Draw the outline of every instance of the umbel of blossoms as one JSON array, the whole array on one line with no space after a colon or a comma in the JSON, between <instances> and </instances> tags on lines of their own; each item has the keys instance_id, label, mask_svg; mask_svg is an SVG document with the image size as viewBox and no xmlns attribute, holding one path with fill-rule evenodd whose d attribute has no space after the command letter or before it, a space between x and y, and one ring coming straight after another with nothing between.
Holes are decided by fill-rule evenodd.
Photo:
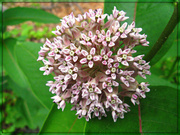
<instances>
[{"instance_id":1,"label":"umbel of blossoms","mask_svg":"<svg viewBox=\"0 0 180 135\"><path fill-rule=\"evenodd\" d=\"M124 11L118 11L115 6L111 15L103 14L101 9L93 10L91 9L82 15L79 14L76 18L72 12L70 15L66 16L61 19L61 26L58 25L53 33L57 36L52 43L47 39L45 43L39 52L39 60L43 61L44 66L39 69L45 73L42 75L48 75L54 72L55 76L53 81L48 81L46 85L50 87L49 91L56 95L52 97L53 102L57 104L57 108L64 110L66 103L70 102L73 106L71 110L77 110L78 119L84 117L87 121L93 117L98 117L100 120L102 116L106 116L106 111L111 111L115 123L118 117L124 118L124 113L130 112L129 105L124 102L124 97L130 97L131 101L134 105L139 103L139 99L146 97L145 93L151 90L146 86L150 85L146 82L139 82L134 78L139 75L146 79L146 75L150 75L150 65L143 59L144 55L136 55L135 47L139 45L148 46L149 43L146 39L147 35L141 34L142 28L135 28L135 24L134 20L129 26L125 20L129 18ZM107 16L107 22L104 21Z\"/></svg>"}]
</instances>

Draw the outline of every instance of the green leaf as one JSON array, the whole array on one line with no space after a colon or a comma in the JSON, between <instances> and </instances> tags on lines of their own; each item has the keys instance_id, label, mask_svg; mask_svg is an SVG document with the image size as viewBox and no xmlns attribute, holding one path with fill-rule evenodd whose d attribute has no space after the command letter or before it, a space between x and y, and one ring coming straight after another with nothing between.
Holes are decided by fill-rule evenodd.
<instances>
[{"instance_id":1,"label":"green leaf","mask_svg":"<svg viewBox=\"0 0 180 135\"><path fill-rule=\"evenodd\" d=\"M31 89L36 96L40 101L46 108L50 109L50 108L52 104L52 100L49 98L53 95L48 91L49 87L46 86L47 81L53 80L53 76L52 75L44 76L42 72L38 69L43 66L44 66L42 62L38 62L37 60L38 56L38 51L40 50L40 46L42 46L42 44L38 43L27 42L23 42L15 47L15 53L17 57L18 62L20 67L26 76L29 83Z\"/></svg>"},{"instance_id":2,"label":"green leaf","mask_svg":"<svg viewBox=\"0 0 180 135\"><path fill-rule=\"evenodd\" d=\"M5 39L3 43L3 65L6 71L12 79L15 82L19 85L23 87L27 86L27 85L24 75L19 66L17 63L16 58L14 54L14 48L16 45L16 39L10 38L6 39Z\"/></svg>"},{"instance_id":3,"label":"green leaf","mask_svg":"<svg viewBox=\"0 0 180 135\"><path fill-rule=\"evenodd\" d=\"M13 91L14 95L15 95L21 98L23 103L24 103L24 108L25 112L27 109L27 117L24 118L26 118L28 123L28 127L32 129L36 129L37 127L41 128L42 125L46 116L47 116L49 110L48 110L43 106L41 104L36 98L33 94L31 90L27 87L28 88L23 88L16 84L12 79L8 78L8 82L9 88L7 89L11 89ZM20 111L22 110L17 110Z\"/></svg>"},{"instance_id":4,"label":"green leaf","mask_svg":"<svg viewBox=\"0 0 180 135\"><path fill-rule=\"evenodd\" d=\"M154 87L150 87L151 91L151 92L146 94L147 98L141 100L141 106L140 104L141 111L142 127L142 131L145 132L177 132L177 90L171 87L165 86L152 86ZM124 119L119 119L115 124L109 114L107 118L102 118L102 120L96 120L98 119L90 120L86 125L86 132L112 132L139 132L138 109L136 104L135 108L132 104L130 108L132 110L127 114L126 114Z\"/></svg>"},{"instance_id":5,"label":"green leaf","mask_svg":"<svg viewBox=\"0 0 180 135\"><path fill-rule=\"evenodd\" d=\"M67 133L72 132L82 132L84 131L85 119L78 119L76 115L74 114L77 112L73 111L70 111L71 107L70 103L67 103L65 108L63 112L62 111L57 109L57 105L55 103L52 107L51 111L50 111L48 116L41 130L41 133L45 133L52 132L50 133L57 132L63 132Z\"/></svg>"},{"instance_id":6,"label":"green leaf","mask_svg":"<svg viewBox=\"0 0 180 135\"><path fill-rule=\"evenodd\" d=\"M159 86L155 87L151 87L151 91L148 95L147 93L147 99L142 101L141 106L141 112L142 124L143 132L177 132L177 89L171 88L173 87L162 86Z\"/></svg>"},{"instance_id":7,"label":"green leaf","mask_svg":"<svg viewBox=\"0 0 180 135\"><path fill-rule=\"evenodd\" d=\"M144 33L147 34L147 40L150 42L149 47L145 47L139 46L135 48L137 50L137 54L145 54L145 56L156 42L160 36L162 32L165 28L172 15L174 8L172 3L137 3L136 18L136 27L140 27L144 30L140 33ZM176 38L174 37L173 37L174 39ZM172 43L172 42L173 41L169 42ZM176 34L175 32L174 34Z\"/></svg>"},{"instance_id":8,"label":"green leaf","mask_svg":"<svg viewBox=\"0 0 180 135\"><path fill-rule=\"evenodd\" d=\"M58 17L54 15L40 9L31 8L23 7L14 7L16 8L11 8L6 10L3 14L3 24L6 25L14 25L27 21L32 21L44 23L60 23L60 21Z\"/></svg>"}]
</instances>

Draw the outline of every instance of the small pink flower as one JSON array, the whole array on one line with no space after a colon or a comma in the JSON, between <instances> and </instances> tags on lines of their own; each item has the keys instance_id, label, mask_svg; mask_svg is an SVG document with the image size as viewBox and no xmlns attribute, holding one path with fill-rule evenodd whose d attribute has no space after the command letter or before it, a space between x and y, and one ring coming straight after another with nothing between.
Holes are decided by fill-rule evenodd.
<instances>
[{"instance_id":1,"label":"small pink flower","mask_svg":"<svg viewBox=\"0 0 180 135\"><path fill-rule=\"evenodd\" d=\"M142 67L142 70L137 72L139 73L138 74L145 79L146 79L146 75L145 77L146 73L147 75L151 75L151 72L149 70L150 68L149 63L145 63Z\"/></svg>"},{"instance_id":2,"label":"small pink flower","mask_svg":"<svg viewBox=\"0 0 180 135\"><path fill-rule=\"evenodd\" d=\"M111 51L106 52L108 51L104 49L102 49L101 52L100 62L101 60L103 65L108 65L106 64L111 63L115 61L111 58L113 52Z\"/></svg>"},{"instance_id":3,"label":"small pink flower","mask_svg":"<svg viewBox=\"0 0 180 135\"><path fill-rule=\"evenodd\" d=\"M117 69L119 65L119 63L115 63L112 65L113 64L108 64L108 68L105 72L106 75L111 75L112 80L113 79L116 79L116 75Z\"/></svg>"},{"instance_id":4,"label":"small pink flower","mask_svg":"<svg viewBox=\"0 0 180 135\"><path fill-rule=\"evenodd\" d=\"M129 86L129 82L135 82L135 80L132 76L131 78L132 74L134 74L134 71L123 71L121 70L119 74L121 75L120 79L128 88Z\"/></svg>"},{"instance_id":5,"label":"small pink flower","mask_svg":"<svg viewBox=\"0 0 180 135\"><path fill-rule=\"evenodd\" d=\"M122 51L122 49L120 48L117 53L116 59L118 62L122 62L120 63L126 66L129 66L129 63L127 62L132 61L135 59L131 56L129 56L130 50L131 49L126 49Z\"/></svg>"},{"instance_id":6,"label":"small pink flower","mask_svg":"<svg viewBox=\"0 0 180 135\"><path fill-rule=\"evenodd\" d=\"M122 101L117 97L118 96L114 94L110 96L107 96L107 99L104 103L104 104L106 108L112 107L115 111L116 110L119 103L122 103Z\"/></svg>"},{"instance_id":7,"label":"small pink flower","mask_svg":"<svg viewBox=\"0 0 180 135\"><path fill-rule=\"evenodd\" d=\"M53 78L57 81L56 88L58 92L61 88L62 91L65 91L66 87L67 89L68 79L67 74L66 76L62 75L60 75L58 76Z\"/></svg>"},{"instance_id":8,"label":"small pink flower","mask_svg":"<svg viewBox=\"0 0 180 135\"><path fill-rule=\"evenodd\" d=\"M97 56L95 56L96 50L95 48L91 48L90 53L90 54L85 50L83 50L81 51L82 55L86 58L82 58L80 61L81 65L82 64L88 63L89 68L92 68L94 64L93 60L94 61L98 61L99 59L99 57Z\"/></svg>"},{"instance_id":9,"label":"small pink flower","mask_svg":"<svg viewBox=\"0 0 180 135\"><path fill-rule=\"evenodd\" d=\"M62 73L66 73L68 74L64 77L67 79L73 78L71 79L76 80L77 76L78 68L73 65L72 63L68 62L67 61L67 66L66 67L63 65L59 67L59 68Z\"/></svg>"},{"instance_id":10,"label":"small pink flower","mask_svg":"<svg viewBox=\"0 0 180 135\"><path fill-rule=\"evenodd\" d=\"M112 47L114 46L117 39L118 39L118 35L117 37L116 35L111 38L111 32L109 29L106 33L105 39L106 40L101 43L105 46Z\"/></svg>"},{"instance_id":11,"label":"small pink flower","mask_svg":"<svg viewBox=\"0 0 180 135\"><path fill-rule=\"evenodd\" d=\"M105 116L106 117L107 116L105 112L105 111L101 103L98 103L97 101L94 101L91 105L90 104L89 111L88 111L88 114L90 114L93 113L93 118L95 116L95 117L98 117L100 120L102 116ZM94 113L93 112L94 112Z\"/></svg>"},{"instance_id":12,"label":"small pink flower","mask_svg":"<svg viewBox=\"0 0 180 135\"><path fill-rule=\"evenodd\" d=\"M112 86L117 87L119 86L119 83L111 79L113 78L109 77L107 78L106 78L104 82L102 84L102 88L105 89L107 88L108 92L111 92L109 93L113 92L113 90Z\"/></svg>"}]
</instances>

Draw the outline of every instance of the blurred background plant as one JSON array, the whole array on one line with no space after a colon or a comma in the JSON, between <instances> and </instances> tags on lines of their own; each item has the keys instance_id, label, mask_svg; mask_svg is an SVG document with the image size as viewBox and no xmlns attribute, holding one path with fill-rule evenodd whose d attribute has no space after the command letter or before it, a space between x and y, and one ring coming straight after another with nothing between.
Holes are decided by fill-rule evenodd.
<instances>
[{"instance_id":1,"label":"blurred background plant","mask_svg":"<svg viewBox=\"0 0 180 135\"><path fill-rule=\"evenodd\" d=\"M60 18L69 14L73 11L76 16L85 12L89 9L93 9L104 8L104 12L109 14L112 12L113 6L117 6L118 8L126 11L128 16L133 19L135 3L77 3L4 3L0 5L0 12L3 12L3 27L0 27L3 34L1 33L0 39L3 44L0 49L3 51L3 58L0 62L4 64L0 66L1 78L1 86L4 90L0 92L2 99L0 101L0 105L2 109L1 121L3 133L12 133L38 133L41 128L41 132L54 132L58 131L67 132L86 132L101 131L102 122L109 122L112 124L105 127L104 132L118 131L117 132L129 131L132 132L139 132L139 129L135 126L132 130L123 125L119 126L125 129L112 129L114 123L108 119L104 119L100 121L94 120L84 125L84 120L76 120L76 116L66 108L64 113L52 106L51 97L52 96L48 91L48 87L44 86L47 80L52 80L53 76L43 76L39 69L42 63L35 60L38 58L38 51L43 44L46 38L53 39L54 35L51 31L55 30L56 25L60 23ZM169 108L162 107L164 109L172 109L167 114L166 110L162 115L162 110L158 110L155 104L156 112L150 106L151 112L146 107L145 103L143 107L144 112L149 114L143 118L145 122L142 124L146 125L143 131L163 132L163 130L170 132L174 132L177 127L176 123L177 121L177 100L173 100L173 102L167 102L170 100L177 97L177 93L176 88L179 81L178 78L180 70L177 67L179 55L177 52L177 46L179 43L179 37L177 37L177 26L170 35L170 36L156 56L151 61L152 69L151 67L152 76L148 77L147 80L151 85L152 92L148 95L162 100L166 99L165 102L169 105ZM155 43L169 21L174 9L174 3L170 3L159 5L155 3L138 4L136 12L137 24L142 27L144 32L149 36L150 46L147 50L141 50L141 48L137 48L140 53L148 54L149 51ZM157 114L159 118L161 114L163 119L159 120L155 117L155 121L166 123L168 120L164 120L170 112L174 113L171 118L170 127L165 130L162 123L155 125L159 128L153 128L153 123L146 122L149 116L153 119L152 117ZM137 112L137 107L132 107L132 111L123 122L133 121L128 125L132 125L138 120L134 120L134 116ZM141 10L145 11L144 15L151 16L154 14L158 14L157 16L145 20L141 14ZM157 24L151 20L158 18L159 14L161 22ZM74 125L74 121L83 127L82 131ZM155 90L164 91L167 93L162 93L160 98L154 94L161 95ZM151 103L155 101L147 98L145 102ZM166 11L166 18L162 18L164 14L162 12ZM146 23L150 20L152 22L152 26ZM63 122L65 126L59 127ZM151 33L152 27L154 28L154 32ZM156 9L153 13L148 12ZM148 123L150 128L146 128ZM170 95L169 99L165 98ZM58 119L58 123L54 121ZM119 124L122 120L118 120Z\"/></svg>"}]
</instances>

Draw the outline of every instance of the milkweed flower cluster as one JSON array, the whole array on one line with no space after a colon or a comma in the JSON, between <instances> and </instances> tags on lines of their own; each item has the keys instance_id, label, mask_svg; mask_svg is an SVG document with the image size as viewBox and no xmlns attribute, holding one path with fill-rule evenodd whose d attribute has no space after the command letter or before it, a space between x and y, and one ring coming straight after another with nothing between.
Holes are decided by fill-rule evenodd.
<instances>
[{"instance_id":1,"label":"milkweed flower cluster","mask_svg":"<svg viewBox=\"0 0 180 135\"><path fill-rule=\"evenodd\" d=\"M130 112L129 105L124 100L125 97L129 97L134 105L139 103L139 98L146 98L145 93L150 91L147 81L139 83L135 78L138 75L146 79L146 75L150 75L150 65L143 59L144 55L135 55L136 51L134 47L141 45L142 46L148 46L149 43L146 39L147 35L141 34L142 28L135 28L135 24L134 20L129 26L125 20L129 18L124 11L118 11L115 6L111 15L103 14L101 9L93 10L91 9L82 15L79 14L76 18L72 12L70 15L66 16L61 19L61 26L58 25L53 33L57 36L52 43L47 39L45 43L39 52L39 56L38 60L41 60L45 65L39 69L44 72L44 75L48 75L54 72L55 76L53 81L48 81L46 85L50 87L49 91L56 95L52 97L58 108L64 110L66 103L70 102L73 106L71 110L76 110L77 112L78 118L84 117L87 121L93 117L98 117L100 120L102 116L106 116L106 111L111 111L115 123L118 117L124 118L124 113ZM105 23L105 18L107 18L107 22Z\"/></svg>"}]
</instances>

